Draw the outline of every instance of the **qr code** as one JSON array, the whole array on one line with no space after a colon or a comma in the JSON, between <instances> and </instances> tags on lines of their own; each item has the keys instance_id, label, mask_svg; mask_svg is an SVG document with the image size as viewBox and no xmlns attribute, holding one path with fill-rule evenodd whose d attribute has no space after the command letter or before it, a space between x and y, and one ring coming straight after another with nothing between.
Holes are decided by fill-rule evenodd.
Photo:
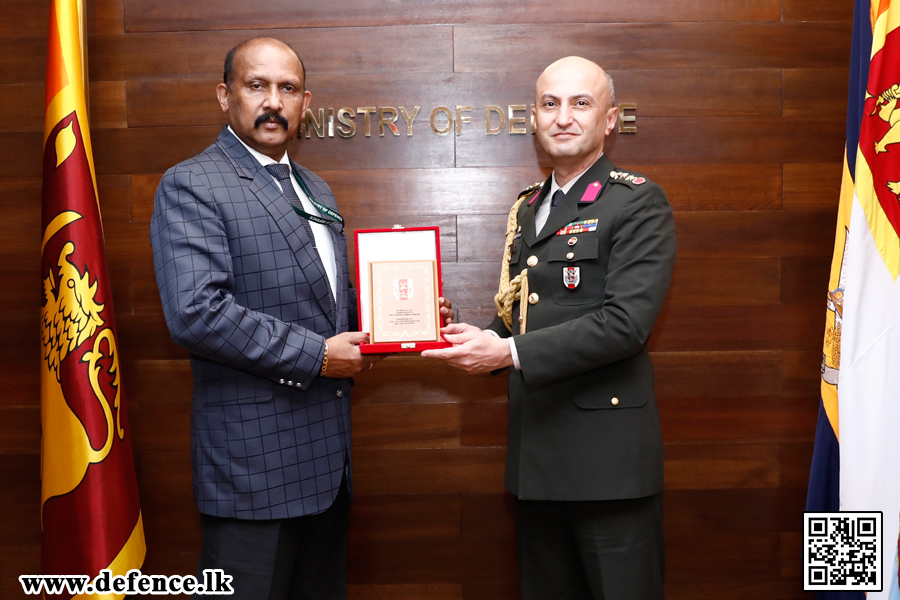
<instances>
[{"instance_id":1,"label":"qr code","mask_svg":"<svg viewBox=\"0 0 900 600\"><path fill-rule=\"evenodd\" d=\"M839 512L835 513L805 512L804 517L803 549L804 591L882 591L881 569L882 565L882 512Z\"/></svg>"}]
</instances>

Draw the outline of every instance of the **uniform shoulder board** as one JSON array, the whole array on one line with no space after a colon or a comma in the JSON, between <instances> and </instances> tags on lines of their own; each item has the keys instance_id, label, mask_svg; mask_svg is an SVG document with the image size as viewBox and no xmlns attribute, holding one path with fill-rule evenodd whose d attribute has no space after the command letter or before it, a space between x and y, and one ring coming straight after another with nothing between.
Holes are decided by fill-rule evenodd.
<instances>
[{"instance_id":1,"label":"uniform shoulder board","mask_svg":"<svg viewBox=\"0 0 900 600\"><path fill-rule=\"evenodd\" d=\"M517 197L520 198L533 192L541 189L544 183L543 181L535 183L529 186L521 192Z\"/></svg>"},{"instance_id":2,"label":"uniform shoulder board","mask_svg":"<svg viewBox=\"0 0 900 600\"><path fill-rule=\"evenodd\" d=\"M610 172L610 180L614 182L636 185L640 185L646 182L648 180L641 176L622 171L614 171L616 170Z\"/></svg>"}]
</instances>

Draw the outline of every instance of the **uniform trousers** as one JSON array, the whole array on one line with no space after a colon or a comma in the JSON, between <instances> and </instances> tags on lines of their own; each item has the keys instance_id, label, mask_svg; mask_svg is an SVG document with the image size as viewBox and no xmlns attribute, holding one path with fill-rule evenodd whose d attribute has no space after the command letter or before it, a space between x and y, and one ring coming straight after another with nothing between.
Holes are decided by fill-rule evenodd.
<instances>
[{"instance_id":1,"label":"uniform trousers","mask_svg":"<svg viewBox=\"0 0 900 600\"><path fill-rule=\"evenodd\" d=\"M665 562L662 517L662 493L644 498L602 501L540 501L518 500L516 504L516 521L520 579L523 600L660 600L664 598L663 583Z\"/></svg>"},{"instance_id":2,"label":"uniform trousers","mask_svg":"<svg viewBox=\"0 0 900 600\"><path fill-rule=\"evenodd\" d=\"M333 504L322 513L294 518L267 520L250 520L218 517L200 514L200 522L203 541L196 577L201 581L203 569L222 569L226 575L234 577L231 584L235 592L231 599L240 600L347 600L347 554L350 499L345 478ZM195 599L209 597L194 595Z\"/></svg>"}]
</instances>

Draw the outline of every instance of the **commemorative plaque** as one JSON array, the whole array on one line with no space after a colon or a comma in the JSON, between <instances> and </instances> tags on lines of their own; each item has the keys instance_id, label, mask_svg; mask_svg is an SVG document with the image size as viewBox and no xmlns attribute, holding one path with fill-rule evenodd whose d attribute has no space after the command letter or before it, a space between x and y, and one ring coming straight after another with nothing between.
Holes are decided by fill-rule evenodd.
<instances>
[{"instance_id":1,"label":"commemorative plaque","mask_svg":"<svg viewBox=\"0 0 900 600\"><path fill-rule=\"evenodd\" d=\"M372 262L370 276L372 293L371 306L371 326L370 339L372 343L423 341L439 341L438 297L435 292L435 261L401 261L397 262Z\"/></svg>"},{"instance_id":2,"label":"commemorative plaque","mask_svg":"<svg viewBox=\"0 0 900 600\"><path fill-rule=\"evenodd\" d=\"M441 294L441 273L438 227L359 230L355 231L358 299L360 330L369 334L370 343L360 345L362 353L410 352L450 346L440 336L441 323L438 300Z\"/></svg>"}]
</instances>

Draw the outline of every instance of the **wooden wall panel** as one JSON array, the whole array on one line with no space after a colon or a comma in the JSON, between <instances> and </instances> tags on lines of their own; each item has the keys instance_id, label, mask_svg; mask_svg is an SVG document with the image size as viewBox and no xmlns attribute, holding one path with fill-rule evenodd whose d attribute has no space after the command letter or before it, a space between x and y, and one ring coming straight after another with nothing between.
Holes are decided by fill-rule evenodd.
<instances>
[{"instance_id":1,"label":"wooden wall panel","mask_svg":"<svg viewBox=\"0 0 900 600\"><path fill-rule=\"evenodd\" d=\"M667 533L682 536L694 534L701 531L728 535L737 538L749 533L771 534L787 530L797 530L797 510L805 505L805 488L782 487L761 488L692 490L674 490L667 492L664 505L664 517Z\"/></svg>"},{"instance_id":2,"label":"wooden wall panel","mask_svg":"<svg viewBox=\"0 0 900 600\"><path fill-rule=\"evenodd\" d=\"M808 399L814 394L810 393L802 396L772 394L756 396L661 397L658 403L665 443L707 442L717 447L722 444L737 442L776 441L787 439L802 439L814 435L818 405ZM811 380L815 382L816 371L813 367ZM783 386L781 392L785 394L788 390Z\"/></svg>"},{"instance_id":3,"label":"wooden wall panel","mask_svg":"<svg viewBox=\"0 0 900 600\"><path fill-rule=\"evenodd\" d=\"M469 494L463 498L461 507L462 515L461 519L462 535L468 539L495 538L500 539L513 539L515 535L515 525L513 521L516 501L514 497L506 492L502 494Z\"/></svg>"},{"instance_id":4,"label":"wooden wall panel","mask_svg":"<svg viewBox=\"0 0 900 600\"><path fill-rule=\"evenodd\" d=\"M440 225L445 296L452 298L459 319L482 326L491 321L507 213L519 190L550 175L549 164L532 135L484 135L484 105L530 104L539 71L562 55L586 53L611 71L619 102L636 102L637 135L613 134L606 149L618 168L642 173L662 185L675 212L679 251L671 289L650 340L666 455L667 596L676 599L803 599L799 573L800 528L818 407L823 311L840 185L852 9L845 2L784 0L556 2L549 23L546 2L505 0L391 3L375 9L360 0L335 3L177 3L173 0L100 0L88 3L92 135L122 359L123 390L129 410L148 549L145 573L188 574L195 569L200 539L190 477L189 414L192 393L188 353L170 342L156 289L147 230L161 173L211 144L225 120L214 98L226 50L243 39L261 34L279 36L297 47L307 66L314 108L421 106L410 138L401 118L397 135L379 136L376 117L367 138L360 115L352 139L310 136L290 146L292 156L330 182L351 231L391 225ZM356 600L500 600L518 598L513 498L503 488L507 413L506 376L471 376L414 355L393 356L355 378L353 394L355 500L351 514L350 597ZM0 597L22 597L15 576L39 570L39 369L39 355L41 148L48 1L5 0L0 30L0 139L0 257L7 266L0 296L8 342L0 353L0 473L9 484L0 489ZM432 134L429 113L438 105L474 107L459 136Z\"/></svg>"},{"instance_id":5,"label":"wooden wall panel","mask_svg":"<svg viewBox=\"0 0 900 600\"><path fill-rule=\"evenodd\" d=\"M784 69L784 115L789 116L804 116L821 115L839 118L846 115L847 105L847 79L845 69Z\"/></svg>"},{"instance_id":6,"label":"wooden wall panel","mask_svg":"<svg viewBox=\"0 0 900 600\"><path fill-rule=\"evenodd\" d=\"M35 177L40 177L41 173L42 151L42 134L38 132L12 132L10 133L0 133L0 178Z\"/></svg>"},{"instance_id":7,"label":"wooden wall panel","mask_svg":"<svg viewBox=\"0 0 900 600\"><path fill-rule=\"evenodd\" d=\"M782 18L787 21L852 21L852 7L841 0L827 0L812 3L801 0L782 0Z\"/></svg>"},{"instance_id":8,"label":"wooden wall panel","mask_svg":"<svg viewBox=\"0 0 900 600\"><path fill-rule=\"evenodd\" d=\"M778 444L760 445L742 445L734 444L726 446L705 444L703 445L667 445L665 455L665 477L667 490L691 489L718 489L769 488L778 487L780 483L780 467L781 449Z\"/></svg>"},{"instance_id":9,"label":"wooden wall panel","mask_svg":"<svg viewBox=\"0 0 900 600\"><path fill-rule=\"evenodd\" d=\"M6 81L21 83L30 83L43 84L45 77L46 45L46 24L40 35L45 37L30 37L0 36L0 71L6 75ZM48 18L46 10L39 11L45 24ZM15 21L3 19L5 23L15 24ZM35 8L37 3L30 7Z\"/></svg>"},{"instance_id":10,"label":"wooden wall panel","mask_svg":"<svg viewBox=\"0 0 900 600\"><path fill-rule=\"evenodd\" d=\"M821 349L815 349L802 351L798 350L784 352L783 375L783 393L789 395L797 397L807 397L814 396L819 393L820 387ZM808 411L813 407L807 406ZM819 406L816 402L816 411Z\"/></svg>"},{"instance_id":11,"label":"wooden wall panel","mask_svg":"<svg viewBox=\"0 0 900 600\"><path fill-rule=\"evenodd\" d=\"M440 583L448 581L479 582L514 582L517 576L515 553L515 546L512 540L500 539L479 540L477 544L469 540L418 539L410 541L380 540L369 542L360 539L350 546L348 561L348 577L351 584L366 582L374 584L409 583ZM427 561L421 560L423 556L429 557Z\"/></svg>"},{"instance_id":12,"label":"wooden wall panel","mask_svg":"<svg viewBox=\"0 0 900 600\"><path fill-rule=\"evenodd\" d=\"M473 4L464 0L408 5L383 5L375 12L370 4L362 0L343 1L340 12L325 4L311 4L299 6L286 0L278 0L260 7L233 0L219 3L213 15L203 5L187 6L174 1L126 0L127 30L132 32L228 29L239 29L249 26L262 29L297 27L377 26L387 22L402 24L478 22L495 23L542 23L548 20L547 5L537 0L494 0ZM595 22L712 21L777 21L782 17L778 0L729 0L710 4L697 0L683 1L676 4L665 4L649 0L639 0L626 5L615 3L584 3L577 0L554 2L552 16L554 22L588 23Z\"/></svg>"},{"instance_id":13,"label":"wooden wall panel","mask_svg":"<svg viewBox=\"0 0 900 600\"><path fill-rule=\"evenodd\" d=\"M846 62L850 47L851 22L796 23L660 23L645 25L592 24L560 25L459 25L454 28L455 55L454 68L457 72L482 71L539 71L555 59L574 54L597 60L610 69L719 68L833 68ZM552 39L553 44L535 44L537 38Z\"/></svg>"},{"instance_id":14,"label":"wooden wall panel","mask_svg":"<svg viewBox=\"0 0 900 600\"><path fill-rule=\"evenodd\" d=\"M731 211L776 210L782 207L783 183L782 165L772 164L738 165L718 164L690 165L679 164L666 165L647 165L642 163L619 163L620 167L641 172L662 186L674 211Z\"/></svg>"},{"instance_id":15,"label":"wooden wall panel","mask_svg":"<svg viewBox=\"0 0 900 600\"><path fill-rule=\"evenodd\" d=\"M375 74L361 73L350 80L342 74L311 74L305 87L314 95L310 109L317 115L320 108L405 106L410 113L415 105L422 109L413 122L412 134L428 134L430 111L436 106L472 105L471 123L464 126L466 132L484 128L484 105L531 104L534 100L534 83L540 71L503 73L459 73L455 74L403 72L389 78ZM734 69L736 70L609 71L615 82L617 97L621 102L638 102L640 117L693 116L769 116L782 114L782 72L776 69ZM215 89L222 79L220 75L214 78L137 80L129 82L129 125L133 127L214 124L224 124L225 118L216 100ZM357 123L357 135L362 137L364 118L358 115L352 119ZM402 118L396 123L402 135L407 135L407 127ZM398 99L396 91L399 86L405 90L405 99ZM818 70L796 71L812 78ZM372 127L372 135L378 135L377 127ZM335 143L334 138L320 143ZM831 81L819 82L824 87Z\"/></svg>"},{"instance_id":16,"label":"wooden wall panel","mask_svg":"<svg viewBox=\"0 0 900 600\"><path fill-rule=\"evenodd\" d=\"M831 256L797 258L793 257L786 257L782 259L782 286L781 301L785 303L803 303L810 305L825 298L827 293L831 264Z\"/></svg>"},{"instance_id":17,"label":"wooden wall panel","mask_svg":"<svg viewBox=\"0 0 900 600\"><path fill-rule=\"evenodd\" d=\"M363 36L357 28L291 30L275 30L268 33L292 45L304 59L310 78L322 73L375 73L452 71L452 28L448 26L394 27L370 27ZM134 80L173 77L221 77L224 57L229 48L246 39L260 34L255 31L245 31L111 35L99 35L90 39L90 75L92 80ZM395 52L396 47L403 47L405 52Z\"/></svg>"},{"instance_id":18,"label":"wooden wall panel","mask_svg":"<svg viewBox=\"0 0 900 600\"><path fill-rule=\"evenodd\" d=\"M657 394L661 397L717 397L768 396L780 393L782 358L778 351L721 351L717 352L651 352L654 365Z\"/></svg>"},{"instance_id":19,"label":"wooden wall panel","mask_svg":"<svg viewBox=\"0 0 900 600\"><path fill-rule=\"evenodd\" d=\"M354 469L354 488L362 495L457 494L486 493L498 493L503 491L503 473L505 452L503 448L486 447L480 448L428 449L416 450L374 449L363 448L355 452Z\"/></svg>"},{"instance_id":20,"label":"wooden wall panel","mask_svg":"<svg viewBox=\"0 0 900 600\"><path fill-rule=\"evenodd\" d=\"M832 233L834 228L835 215L832 211L809 211L737 212L710 212L684 213L676 215L676 233L678 240L678 256L682 258L693 257L772 257L776 256L797 257L810 257L828 255L833 245Z\"/></svg>"},{"instance_id":21,"label":"wooden wall panel","mask_svg":"<svg viewBox=\"0 0 900 600\"><path fill-rule=\"evenodd\" d=\"M354 501L351 523L355 538L366 539L411 539L436 537L450 539L459 537L461 533L461 501L459 496L425 495L427 496L405 496L401 498L378 496L363 497L358 501Z\"/></svg>"},{"instance_id":22,"label":"wooden wall panel","mask_svg":"<svg viewBox=\"0 0 900 600\"><path fill-rule=\"evenodd\" d=\"M0 598L17 598L24 597L18 576L22 574L36 574L41 572L41 561L40 556L41 548L39 543L4 545L0 551Z\"/></svg>"},{"instance_id":23,"label":"wooden wall panel","mask_svg":"<svg viewBox=\"0 0 900 600\"><path fill-rule=\"evenodd\" d=\"M649 342L650 351L715 351L776 349L789 350L820 350L823 331L823 308L803 305L780 305L716 306L664 306L658 318Z\"/></svg>"},{"instance_id":24,"label":"wooden wall panel","mask_svg":"<svg viewBox=\"0 0 900 600\"><path fill-rule=\"evenodd\" d=\"M355 407L352 412L354 449L367 448L439 448L458 447L460 443L460 405L455 402L444 403L412 404L362 404Z\"/></svg>"},{"instance_id":25,"label":"wooden wall panel","mask_svg":"<svg viewBox=\"0 0 900 600\"><path fill-rule=\"evenodd\" d=\"M418 600L425 598L436 600L461 600L463 596L462 586L451 584L394 584L354 585L350 584L348 588L348 600Z\"/></svg>"},{"instance_id":26,"label":"wooden wall panel","mask_svg":"<svg viewBox=\"0 0 900 600\"><path fill-rule=\"evenodd\" d=\"M696 305L713 304L769 304L778 303L781 297L781 266L777 259L676 259L675 267L667 299L668 303Z\"/></svg>"},{"instance_id":27,"label":"wooden wall panel","mask_svg":"<svg viewBox=\"0 0 900 600\"><path fill-rule=\"evenodd\" d=\"M47 35L50 0L6 0L3 5L4 18L0 24L0 38L6 39L20 37L43 36Z\"/></svg>"},{"instance_id":28,"label":"wooden wall panel","mask_svg":"<svg viewBox=\"0 0 900 600\"><path fill-rule=\"evenodd\" d=\"M33 407L39 403L40 393L40 378L39 363L33 358L34 354L28 354L20 351L16 357L12 353L4 359L0 369L0 378L4 383L4 392L0 397L0 407ZM29 321L36 328L39 324L39 320ZM36 353L41 351L37 348ZM30 344L28 350L32 349ZM32 333L37 329L32 329Z\"/></svg>"},{"instance_id":29,"label":"wooden wall panel","mask_svg":"<svg viewBox=\"0 0 900 600\"><path fill-rule=\"evenodd\" d=\"M124 33L124 9L122 0L96 0L87 4L87 25L89 34L120 34Z\"/></svg>"},{"instance_id":30,"label":"wooden wall panel","mask_svg":"<svg viewBox=\"0 0 900 600\"><path fill-rule=\"evenodd\" d=\"M646 117L638 123L639 136L614 135L610 139L610 153L616 157L615 162L634 164L682 164L687 156L698 164L709 163L741 164L781 162L824 162L841 160L844 142L844 125L836 119L796 117L731 118L727 117L691 118ZM457 138L459 166L492 166L496 167L523 166L536 163L546 164L547 158L537 146L537 140L522 136L496 137L486 142L479 137L462 135Z\"/></svg>"},{"instance_id":31,"label":"wooden wall panel","mask_svg":"<svg viewBox=\"0 0 900 600\"><path fill-rule=\"evenodd\" d=\"M825 164L804 164L788 163L784 165L784 208L791 210L801 210L820 209L831 210L835 215L836 223L836 214L840 193L843 168L839 161Z\"/></svg>"}]
</instances>

